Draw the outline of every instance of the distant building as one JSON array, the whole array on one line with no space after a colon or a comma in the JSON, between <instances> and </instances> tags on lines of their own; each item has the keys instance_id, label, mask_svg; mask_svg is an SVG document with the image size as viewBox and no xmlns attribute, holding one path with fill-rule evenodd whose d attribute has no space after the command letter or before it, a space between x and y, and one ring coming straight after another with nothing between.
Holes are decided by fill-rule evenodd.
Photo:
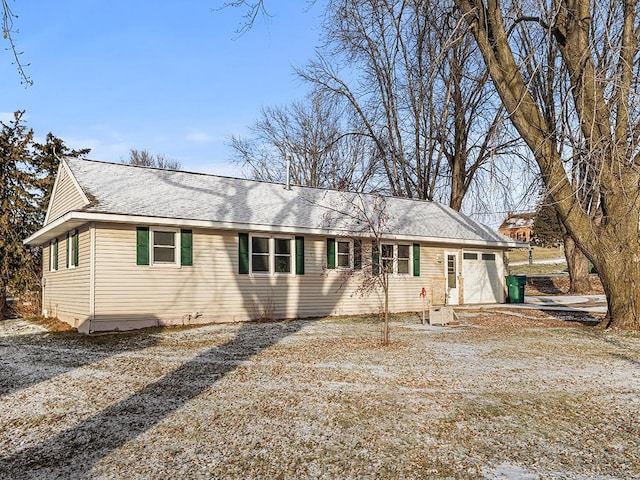
<instances>
[{"instance_id":1,"label":"distant building","mask_svg":"<svg viewBox=\"0 0 640 480\"><path fill-rule=\"evenodd\" d=\"M498 232L515 240L530 243L535 237L533 227L536 212L529 212L527 213L509 213L507 217L499 228Z\"/></svg>"}]
</instances>

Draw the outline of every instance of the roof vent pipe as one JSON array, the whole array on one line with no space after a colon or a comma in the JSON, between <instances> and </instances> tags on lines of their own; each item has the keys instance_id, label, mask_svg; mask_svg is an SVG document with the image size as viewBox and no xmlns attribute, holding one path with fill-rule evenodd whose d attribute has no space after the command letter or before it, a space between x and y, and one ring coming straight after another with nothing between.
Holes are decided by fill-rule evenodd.
<instances>
[{"instance_id":1,"label":"roof vent pipe","mask_svg":"<svg viewBox=\"0 0 640 480\"><path fill-rule=\"evenodd\" d=\"M285 189L290 190L291 190L290 172L291 168L291 157L290 155L286 155L286 176Z\"/></svg>"}]
</instances>

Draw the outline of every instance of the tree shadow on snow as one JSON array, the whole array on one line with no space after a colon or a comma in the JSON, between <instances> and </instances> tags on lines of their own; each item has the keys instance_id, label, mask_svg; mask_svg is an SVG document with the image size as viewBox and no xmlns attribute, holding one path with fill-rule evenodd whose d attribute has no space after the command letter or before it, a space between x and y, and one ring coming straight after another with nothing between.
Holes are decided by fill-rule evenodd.
<instances>
[{"instance_id":1,"label":"tree shadow on snow","mask_svg":"<svg viewBox=\"0 0 640 480\"><path fill-rule=\"evenodd\" d=\"M209 388L226 375L234 370L239 363L247 360L308 325L311 321L295 321L271 323L243 323L235 337L227 343L208 350L198 355L171 373L150 384L135 394L105 409L51 438L12 455L0 457L0 471L3 478L76 478L86 476L99 460L151 428Z\"/></svg>"},{"instance_id":2,"label":"tree shadow on snow","mask_svg":"<svg viewBox=\"0 0 640 480\"><path fill-rule=\"evenodd\" d=\"M603 321L603 317L593 313L585 312L554 310L545 310L544 312L548 315L559 320L578 323L588 327L596 327Z\"/></svg>"}]
</instances>

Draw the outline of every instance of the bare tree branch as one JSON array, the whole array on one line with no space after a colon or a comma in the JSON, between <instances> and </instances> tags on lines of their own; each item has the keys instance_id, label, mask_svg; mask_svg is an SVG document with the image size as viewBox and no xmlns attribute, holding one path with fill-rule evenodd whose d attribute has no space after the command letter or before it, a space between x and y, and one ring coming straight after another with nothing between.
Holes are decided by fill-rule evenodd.
<instances>
[{"instance_id":1,"label":"bare tree branch","mask_svg":"<svg viewBox=\"0 0 640 480\"><path fill-rule=\"evenodd\" d=\"M19 17L12 12L7 0L1 0L3 12L2 13L2 33L3 39L9 42L9 47L6 49L11 51L14 59L13 63L16 67L22 84L28 87L29 86L33 85L33 81L27 74L25 69L30 65L28 64L23 64L20 57L23 53L18 50L13 37L13 33L18 33L18 31L14 29L14 20Z\"/></svg>"}]
</instances>

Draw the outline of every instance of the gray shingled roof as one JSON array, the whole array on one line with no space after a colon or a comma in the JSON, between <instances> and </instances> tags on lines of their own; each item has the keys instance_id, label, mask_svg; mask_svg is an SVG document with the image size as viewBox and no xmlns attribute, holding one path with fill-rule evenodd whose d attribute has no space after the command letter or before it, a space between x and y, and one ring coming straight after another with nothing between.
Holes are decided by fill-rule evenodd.
<instances>
[{"instance_id":1,"label":"gray shingled roof","mask_svg":"<svg viewBox=\"0 0 640 480\"><path fill-rule=\"evenodd\" d=\"M364 210L371 214L377 201L384 201L384 229L392 235L403 236L437 238L483 244L488 243L505 246L513 245L513 241L464 215L436 202L422 201L372 195L361 195L331 190L293 186L289 191L280 184L194 173L139 167L71 158L66 158L66 162L78 183L92 203L82 209L88 212L216 222L223 224L244 225L258 230L262 226L297 229L356 230L361 212L355 212L353 205L364 205ZM348 211L353 213L351 219L341 213Z\"/></svg>"}]
</instances>

